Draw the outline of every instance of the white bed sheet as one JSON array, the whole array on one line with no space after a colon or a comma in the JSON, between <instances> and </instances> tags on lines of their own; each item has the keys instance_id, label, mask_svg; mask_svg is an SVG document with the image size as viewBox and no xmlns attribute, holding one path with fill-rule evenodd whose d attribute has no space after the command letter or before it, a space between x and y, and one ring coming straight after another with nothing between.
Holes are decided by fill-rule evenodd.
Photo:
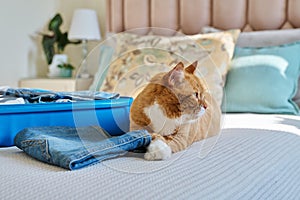
<instances>
[{"instance_id":1,"label":"white bed sheet","mask_svg":"<svg viewBox=\"0 0 300 200\"><path fill-rule=\"evenodd\" d=\"M226 114L223 119L223 128L220 135L194 144L188 150L174 154L170 160L164 161L146 161L142 159L142 155L130 154L126 156L106 161L80 170L70 171L40 162L30 157L15 147L5 148L0 148L0 199L129 199L265 199L300 199L300 116L277 115L241 114Z\"/></svg>"}]
</instances>

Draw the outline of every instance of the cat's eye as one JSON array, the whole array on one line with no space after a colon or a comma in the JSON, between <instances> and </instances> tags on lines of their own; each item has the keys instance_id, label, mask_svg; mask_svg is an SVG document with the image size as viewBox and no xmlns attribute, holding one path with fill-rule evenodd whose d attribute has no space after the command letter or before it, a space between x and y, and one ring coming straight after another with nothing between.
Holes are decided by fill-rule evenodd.
<instances>
[{"instance_id":1,"label":"cat's eye","mask_svg":"<svg viewBox=\"0 0 300 200\"><path fill-rule=\"evenodd\" d=\"M198 92L195 92L194 94L197 99L198 99L199 95Z\"/></svg>"}]
</instances>

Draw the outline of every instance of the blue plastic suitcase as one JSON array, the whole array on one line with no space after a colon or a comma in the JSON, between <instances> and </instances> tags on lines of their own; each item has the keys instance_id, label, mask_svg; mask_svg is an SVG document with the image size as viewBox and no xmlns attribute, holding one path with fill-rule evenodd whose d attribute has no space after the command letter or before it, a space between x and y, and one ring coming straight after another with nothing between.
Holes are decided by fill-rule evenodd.
<instances>
[{"instance_id":1,"label":"blue plastic suitcase","mask_svg":"<svg viewBox=\"0 0 300 200\"><path fill-rule=\"evenodd\" d=\"M120 135L129 130L129 113L131 104L133 99L129 97L121 97L118 99L85 101L70 103L43 103L31 104L9 105L0 105L0 146L14 146L14 138L19 131L27 127L48 126L63 126L80 127L93 125L97 125L102 127L110 134L114 136Z\"/></svg>"}]
</instances>

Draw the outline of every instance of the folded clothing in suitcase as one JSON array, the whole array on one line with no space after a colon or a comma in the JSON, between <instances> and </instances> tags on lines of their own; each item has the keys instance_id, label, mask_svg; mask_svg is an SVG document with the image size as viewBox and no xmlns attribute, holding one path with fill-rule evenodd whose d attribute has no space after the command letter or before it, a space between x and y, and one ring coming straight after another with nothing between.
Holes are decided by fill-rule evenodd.
<instances>
[{"instance_id":1,"label":"folded clothing in suitcase","mask_svg":"<svg viewBox=\"0 0 300 200\"><path fill-rule=\"evenodd\" d=\"M50 102L38 103L16 104L4 104L0 105L0 146L14 146L14 138L19 131L25 128L31 127L48 126L68 126L72 127L95 126L95 125L100 126L110 134L114 136L123 134L129 130L129 111L133 99L130 97L120 97L117 95L113 98L101 99L97 98L85 100L85 99L72 102ZM81 95L89 93L81 91ZM76 95L76 93L68 93L68 95Z\"/></svg>"}]
</instances>

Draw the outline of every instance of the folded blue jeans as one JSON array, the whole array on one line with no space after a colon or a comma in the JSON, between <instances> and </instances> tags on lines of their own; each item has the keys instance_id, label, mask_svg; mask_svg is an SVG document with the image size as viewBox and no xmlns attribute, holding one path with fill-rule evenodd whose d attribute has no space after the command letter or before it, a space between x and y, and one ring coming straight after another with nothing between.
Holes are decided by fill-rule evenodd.
<instances>
[{"instance_id":1,"label":"folded blue jeans","mask_svg":"<svg viewBox=\"0 0 300 200\"><path fill-rule=\"evenodd\" d=\"M43 162L58 166L72 170L79 169L102 161L106 159L122 156L128 152L137 149L148 146L151 140L151 135L145 130L139 130L126 133L123 135L115 137L111 137L105 130L98 126L80 127L80 128L57 126L50 126L48 127L36 127L24 129L17 134L15 138L15 142L16 146L31 156Z\"/></svg>"}]
</instances>

